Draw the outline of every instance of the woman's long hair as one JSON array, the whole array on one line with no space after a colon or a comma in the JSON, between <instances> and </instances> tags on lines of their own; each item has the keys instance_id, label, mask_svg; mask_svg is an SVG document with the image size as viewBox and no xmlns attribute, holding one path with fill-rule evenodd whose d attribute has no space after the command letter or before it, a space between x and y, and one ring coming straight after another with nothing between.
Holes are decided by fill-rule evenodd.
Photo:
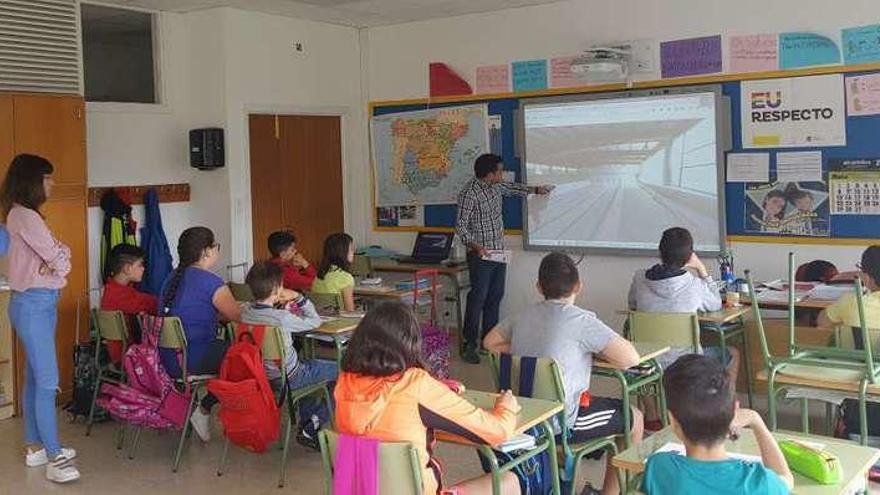
<instances>
[{"instance_id":1,"label":"woman's long hair","mask_svg":"<svg viewBox=\"0 0 880 495\"><path fill-rule=\"evenodd\" d=\"M354 239L349 235L345 233L335 233L328 236L324 242L322 258L317 273L317 277L323 279L334 265L335 266L347 272L351 271L350 263L348 259L348 253Z\"/></svg>"},{"instance_id":2,"label":"woman's long hair","mask_svg":"<svg viewBox=\"0 0 880 495\"><path fill-rule=\"evenodd\" d=\"M171 274L164 291L162 302L162 306L163 312L167 313L174 303L178 292L179 287L186 269L187 268L200 260L205 250L214 246L215 242L214 233L209 229L205 227L192 227L185 230L180 236L177 249L179 258L179 263L175 270Z\"/></svg>"},{"instance_id":3,"label":"woman's long hair","mask_svg":"<svg viewBox=\"0 0 880 495\"><path fill-rule=\"evenodd\" d=\"M44 178L54 172L54 167L48 160L40 156L29 154L19 154L12 160L0 190L0 204L5 218L14 205L17 204L38 212L40 208L47 200L44 184Z\"/></svg>"},{"instance_id":4,"label":"woman's long hair","mask_svg":"<svg viewBox=\"0 0 880 495\"><path fill-rule=\"evenodd\" d=\"M419 323L410 306L400 301L390 301L379 305L366 314L354 332L342 361L342 371L378 377L392 376L413 367L426 369L422 356L422 338Z\"/></svg>"}]
</instances>

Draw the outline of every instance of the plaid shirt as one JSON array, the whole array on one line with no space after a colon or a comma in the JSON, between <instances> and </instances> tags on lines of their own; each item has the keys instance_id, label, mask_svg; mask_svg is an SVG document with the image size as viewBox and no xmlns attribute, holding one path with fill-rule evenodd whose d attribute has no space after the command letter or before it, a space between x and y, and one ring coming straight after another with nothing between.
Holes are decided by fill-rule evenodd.
<instances>
[{"instance_id":1,"label":"plaid shirt","mask_svg":"<svg viewBox=\"0 0 880 495\"><path fill-rule=\"evenodd\" d=\"M504 182L493 184L489 184L475 177L463 188L458 197L458 209L456 225L456 233L464 244L473 243L488 249L503 249L503 237L502 196L511 196L515 195L524 196L532 192L534 188L518 183Z\"/></svg>"}]
</instances>

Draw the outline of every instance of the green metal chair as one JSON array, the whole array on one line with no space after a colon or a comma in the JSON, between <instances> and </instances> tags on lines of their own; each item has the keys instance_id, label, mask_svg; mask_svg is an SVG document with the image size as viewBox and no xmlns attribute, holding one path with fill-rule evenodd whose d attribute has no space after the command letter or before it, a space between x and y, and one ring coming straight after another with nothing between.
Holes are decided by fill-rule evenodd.
<instances>
[{"instance_id":1,"label":"green metal chair","mask_svg":"<svg viewBox=\"0 0 880 495\"><path fill-rule=\"evenodd\" d=\"M408 442L380 442L379 446L378 473L378 492L384 495L421 495L423 491L420 463L416 449ZM326 495L333 495L333 476L338 434L332 430L322 429L319 433L319 438L324 470L325 491Z\"/></svg>"},{"instance_id":2,"label":"green metal chair","mask_svg":"<svg viewBox=\"0 0 880 495\"><path fill-rule=\"evenodd\" d=\"M284 399L287 406L287 414L281 419L284 423L284 437L282 441L282 454L278 487L284 487L286 478L286 466L291 432L294 419L299 420L296 407L301 400L310 396L322 396L329 410L331 425L333 421L333 402L326 382L322 382L295 389L285 388L287 395ZM279 362L281 377L288 377L286 346L284 345L283 330L277 327L267 327L261 348L263 360L271 360ZM225 439L224 445L217 473L219 477L224 474L228 459L229 440ZM230 324L232 335L238 335L243 331L249 331L254 325L239 323Z\"/></svg>"},{"instance_id":3,"label":"green metal chair","mask_svg":"<svg viewBox=\"0 0 880 495\"><path fill-rule=\"evenodd\" d=\"M588 454L604 450L612 457L618 453L615 435L595 439L581 443L570 443L567 434L561 434L561 446L564 462L564 466L561 473L564 479L569 480L569 495L575 495L575 482L578 478L581 461ZM565 395L561 373L558 365L554 360L547 358L537 358L535 368L535 377L531 397L565 403ZM500 358L499 354L491 353L490 360L496 388L500 388ZM520 362L521 358L517 356L511 356L512 361L511 384L519 384ZM558 415L556 419L559 425L567 425L566 413L564 409ZM625 423L629 424L630 410L626 409L624 416ZM617 472L621 480L620 486L624 486L621 473ZM517 395L519 390L512 390Z\"/></svg>"},{"instance_id":4,"label":"green metal chair","mask_svg":"<svg viewBox=\"0 0 880 495\"><path fill-rule=\"evenodd\" d=\"M306 296L313 302L318 312L323 315L337 315L343 306L343 302L339 293L320 293L309 291Z\"/></svg>"},{"instance_id":5,"label":"green metal chair","mask_svg":"<svg viewBox=\"0 0 880 495\"><path fill-rule=\"evenodd\" d=\"M355 254L351 268L352 275L356 277L369 277L373 275L372 260L370 257L363 255L359 255Z\"/></svg>"},{"instance_id":6,"label":"green metal chair","mask_svg":"<svg viewBox=\"0 0 880 495\"><path fill-rule=\"evenodd\" d=\"M760 339L761 349L766 368L758 377L767 380L770 423L771 430L777 430L777 395L790 388L805 388L857 393L859 402L861 443L867 445L867 422L866 395L880 395L880 359L874 355L872 338L863 338L863 349L847 349L840 347L805 346L797 344L795 334L794 254L789 253L789 279L788 352L786 356L770 356L759 303L751 305ZM864 317L863 290L860 278L856 278L854 287L859 313L861 335L870 336ZM808 399L801 398L801 416L803 433L809 433ZM755 294L753 281L750 273L747 269L746 276L750 294Z\"/></svg>"},{"instance_id":7,"label":"green metal chair","mask_svg":"<svg viewBox=\"0 0 880 495\"><path fill-rule=\"evenodd\" d=\"M251 287L244 283L228 282L227 284L235 300L239 302L251 302L255 300Z\"/></svg>"},{"instance_id":8,"label":"green metal chair","mask_svg":"<svg viewBox=\"0 0 880 495\"><path fill-rule=\"evenodd\" d=\"M94 365L97 372L95 387L89 410L85 435L89 437L93 425L96 402L102 383L122 384L125 379L124 372L121 368L117 370L110 368L110 363L103 364L100 360L102 344L108 341L120 342L124 354L128 346L128 330L124 314L120 311L108 311L92 309L92 317L96 330L96 336L94 358ZM122 447L120 442L117 447Z\"/></svg>"}]
</instances>

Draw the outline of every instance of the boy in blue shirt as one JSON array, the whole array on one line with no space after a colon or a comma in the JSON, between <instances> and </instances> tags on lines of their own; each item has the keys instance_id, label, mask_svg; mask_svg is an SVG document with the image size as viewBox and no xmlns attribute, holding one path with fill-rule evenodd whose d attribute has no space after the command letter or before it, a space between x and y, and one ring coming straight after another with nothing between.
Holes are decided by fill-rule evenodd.
<instances>
[{"instance_id":1,"label":"boy in blue shirt","mask_svg":"<svg viewBox=\"0 0 880 495\"><path fill-rule=\"evenodd\" d=\"M685 446L687 455L668 452L654 454L648 459L641 489L646 495L656 495L686 493L710 493L714 495L741 494L787 494L793 485L793 477L779 448L760 415L753 410L738 407L732 392L728 375L717 360L707 356L692 354L681 357L666 370L663 379L671 425L675 433ZM730 433L742 428L751 428L760 449L763 464L728 458L724 443Z\"/></svg>"}]
</instances>

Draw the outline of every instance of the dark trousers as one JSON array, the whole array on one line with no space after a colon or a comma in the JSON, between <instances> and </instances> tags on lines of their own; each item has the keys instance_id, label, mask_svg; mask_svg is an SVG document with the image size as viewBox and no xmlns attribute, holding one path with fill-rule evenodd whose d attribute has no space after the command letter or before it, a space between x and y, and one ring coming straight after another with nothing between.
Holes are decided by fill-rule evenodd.
<instances>
[{"instance_id":1,"label":"dark trousers","mask_svg":"<svg viewBox=\"0 0 880 495\"><path fill-rule=\"evenodd\" d=\"M497 324L499 319L500 304L504 295L507 264L480 259L479 254L468 253L467 260L471 287L467 297L466 308L464 320L463 337L465 346L478 347L486 333Z\"/></svg>"}]
</instances>

